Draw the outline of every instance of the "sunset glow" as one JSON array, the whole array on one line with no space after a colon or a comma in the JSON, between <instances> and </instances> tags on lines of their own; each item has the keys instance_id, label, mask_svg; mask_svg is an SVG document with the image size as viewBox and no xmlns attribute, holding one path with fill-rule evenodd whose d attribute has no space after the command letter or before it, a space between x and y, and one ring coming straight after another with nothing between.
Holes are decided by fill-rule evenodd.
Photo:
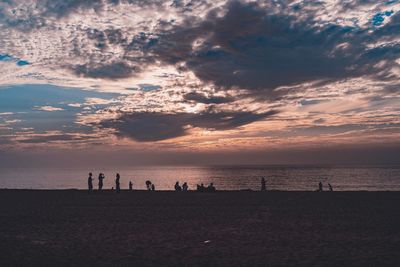
<instances>
[{"instance_id":1,"label":"sunset glow","mask_svg":"<svg viewBox=\"0 0 400 267\"><path fill-rule=\"evenodd\" d=\"M390 153L388 158L394 161L400 144L400 5L399 1L268 1L198 1L128 0L112 1L13 0L0 2L0 152L3 158L12 153L17 158L27 153L55 153L71 155L89 151L106 151L111 154L134 155L133 162L142 153L148 155L147 162L151 163L161 153L181 154L254 153L254 161L248 158L243 162L282 162L290 159L291 150L300 155L313 151L327 155L333 151L355 151L363 156L366 150ZM283 153L277 161L272 160L274 153ZM339 153L333 152L331 160L340 159ZM268 154L265 158L257 159L260 152ZM193 162L202 162L201 158L193 157Z\"/></svg>"}]
</instances>

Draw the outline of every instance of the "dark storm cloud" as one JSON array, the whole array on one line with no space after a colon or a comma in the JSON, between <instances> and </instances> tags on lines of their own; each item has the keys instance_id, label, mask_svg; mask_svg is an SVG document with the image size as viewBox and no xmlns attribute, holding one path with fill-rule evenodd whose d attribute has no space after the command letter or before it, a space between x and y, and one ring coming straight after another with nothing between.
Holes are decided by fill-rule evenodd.
<instances>
[{"instance_id":1,"label":"dark storm cloud","mask_svg":"<svg viewBox=\"0 0 400 267\"><path fill-rule=\"evenodd\" d=\"M377 76L394 65L394 60L399 54L399 44L393 44L389 46L367 49L367 45L373 36L377 40L385 34L395 36L397 24L397 17L387 24L375 34L369 34L367 29L363 30L350 27L344 27L332 24L321 27L316 27L312 17L300 20L293 15L281 14L268 14L268 10L261 8L256 4L249 4L233 1L228 4L226 16L218 17L215 12L210 12L203 22L192 27L190 21L185 25L177 27L172 31L161 35L158 45L154 47L154 53L164 61L173 64L182 62L202 80L224 88L236 87L259 90L265 88L273 89L280 86L299 84L304 82L320 80L333 81L349 77L358 77L367 75ZM198 49L193 50L192 44L196 40L201 38L205 40ZM387 61L385 65L376 68L376 63L383 60ZM393 78L382 75L376 78Z\"/></svg>"},{"instance_id":2,"label":"dark storm cloud","mask_svg":"<svg viewBox=\"0 0 400 267\"><path fill-rule=\"evenodd\" d=\"M123 114L116 120L103 121L100 125L102 127L115 129L118 135L128 137L141 142L158 141L183 136L187 134L187 127L196 127L213 130L230 130L271 116L277 113L277 111L271 111L264 113L258 114L250 112L235 112L225 111L217 112L211 108L198 114L192 113L177 113L173 114L157 113L143 112L137 113Z\"/></svg>"}]
</instances>

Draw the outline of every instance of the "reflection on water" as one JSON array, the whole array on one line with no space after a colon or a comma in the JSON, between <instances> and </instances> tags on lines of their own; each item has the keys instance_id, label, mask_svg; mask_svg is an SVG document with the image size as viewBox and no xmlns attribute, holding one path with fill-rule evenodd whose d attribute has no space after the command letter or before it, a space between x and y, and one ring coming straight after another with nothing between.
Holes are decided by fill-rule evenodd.
<instances>
[{"instance_id":1,"label":"reflection on water","mask_svg":"<svg viewBox=\"0 0 400 267\"><path fill-rule=\"evenodd\" d=\"M105 175L104 185L106 189L114 186L115 173L119 172L121 176L121 187L127 190L129 181L133 182L134 189L145 189L145 181L150 180L155 184L157 190L172 190L176 181L187 182L190 189L194 189L196 185L202 183L206 185L212 182L219 190L238 190L245 189L260 190L260 176L267 176L267 190L315 190L320 179L326 187L328 182L332 184L335 191L354 190L368 190L373 191L400 190L400 166L345 167L292 166L240 166L206 167L153 167L135 167L115 170L109 169L90 170L76 169L36 169L32 168L16 169L2 169L0 173L0 188L57 189L77 188L82 189L87 187L87 173L90 171L94 173L94 186L97 187L97 174L102 171Z\"/></svg>"}]
</instances>

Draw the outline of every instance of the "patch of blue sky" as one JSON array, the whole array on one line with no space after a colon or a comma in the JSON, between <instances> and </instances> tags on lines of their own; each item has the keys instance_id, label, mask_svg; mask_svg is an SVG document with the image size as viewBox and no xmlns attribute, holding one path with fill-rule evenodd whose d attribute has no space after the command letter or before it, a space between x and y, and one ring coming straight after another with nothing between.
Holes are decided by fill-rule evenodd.
<instances>
[{"instance_id":1,"label":"patch of blue sky","mask_svg":"<svg viewBox=\"0 0 400 267\"><path fill-rule=\"evenodd\" d=\"M399 2L399 0L388 0L390 1L386 1L385 4L386 5L391 5Z\"/></svg>"},{"instance_id":2,"label":"patch of blue sky","mask_svg":"<svg viewBox=\"0 0 400 267\"><path fill-rule=\"evenodd\" d=\"M17 121L12 125L13 131L17 132L24 128L34 128L35 133L43 133L47 131L53 131L58 130L64 133L77 132L86 133L91 131L90 127L81 125L76 123L76 118L77 114L83 112L84 104L87 98L94 98L111 99L116 97L120 94L110 93L106 93L91 91L80 89L59 87L50 85L17 85L13 86L6 86L0 87L0 113L12 114L6 117L9 120ZM56 107L55 111L49 111L37 109L44 106ZM77 102L83 105L80 107L76 106ZM71 107L70 104L76 104Z\"/></svg>"},{"instance_id":3,"label":"patch of blue sky","mask_svg":"<svg viewBox=\"0 0 400 267\"><path fill-rule=\"evenodd\" d=\"M0 54L0 61L7 62L15 62L19 67L25 66L31 64L28 61L24 60L21 59L8 54Z\"/></svg>"},{"instance_id":4,"label":"patch of blue sky","mask_svg":"<svg viewBox=\"0 0 400 267\"><path fill-rule=\"evenodd\" d=\"M381 26L383 23L385 19L385 17L389 17L395 12L392 10L388 11L380 12L376 14L375 14L371 21L373 26Z\"/></svg>"},{"instance_id":5,"label":"patch of blue sky","mask_svg":"<svg viewBox=\"0 0 400 267\"><path fill-rule=\"evenodd\" d=\"M139 86L140 90L144 91L148 92L146 91L151 91L160 89L162 87L158 85L148 84L139 84Z\"/></svg>"},{"instance_id":6,"label":"patch of blue sky","mask_svg":"<svg viewBox=\"0 0 400 267\"><path fill-rule=\"evenodd\" d=\"M296 4L292 6L292 10L295 11L300 11L301 7L301 5L300 4Z\"/></svg>"},{"instance_id":7,"label":"patch of blue sky","mask_svg":"<svg viewBox=\"0 0 400 267\"><path fill-rule=\"evenodd\" d=\"M31 64L27 61L23 60L18 60L16 64L19 66L23 66Z\"/></svg>"},{"instance_id":8,"label":"patch of blue sky","mask_svg":"<svg viewBox=\"0 0 400 267\"><path fill-rule=\"evenodd\" d=\"M0 54L0 61L6 61L4 62L11 61L13 60L13 57L7 54Z\"/></svg>"}]
</instances>

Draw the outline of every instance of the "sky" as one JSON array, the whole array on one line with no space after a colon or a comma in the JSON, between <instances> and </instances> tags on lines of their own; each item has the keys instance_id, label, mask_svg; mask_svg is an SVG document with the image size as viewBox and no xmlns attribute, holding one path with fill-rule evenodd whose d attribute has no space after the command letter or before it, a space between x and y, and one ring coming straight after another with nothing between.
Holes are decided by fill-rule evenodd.
<instances>
[{"instance_id":1,"label":"sky","mask_svg":"<svg viewBox=\"0 0 400 267\"><path fill-rule=\"evenodd\" d=\"M116 165L151 164L399 164L400 158L400 1L344 0L231 1L220 0L3 0L0 6L0 166L20 165L107 164Z\"/></svg>"}]
</instances>

